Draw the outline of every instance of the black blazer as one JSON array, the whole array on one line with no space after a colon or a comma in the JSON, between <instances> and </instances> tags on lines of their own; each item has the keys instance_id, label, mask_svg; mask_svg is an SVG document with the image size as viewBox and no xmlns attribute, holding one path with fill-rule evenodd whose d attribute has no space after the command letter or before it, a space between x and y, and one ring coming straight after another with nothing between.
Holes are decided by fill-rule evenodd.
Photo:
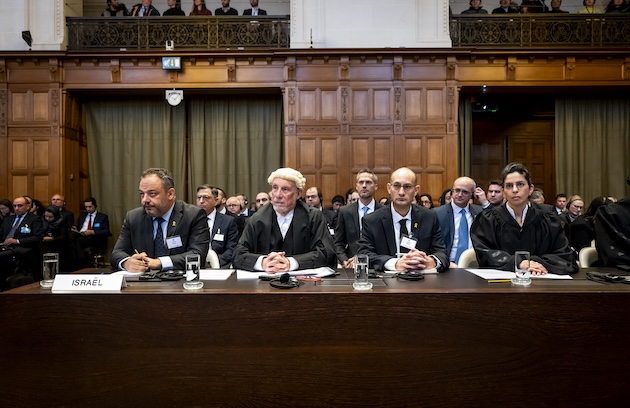
<instances>
[{"instance_id":1,"label":"black blazer","mask_svg":"<svg viewBox=\"0 0 630 408\"><path fill-rule=\"evenodd\" d=\"M10 248L15 250L16 254L26 254L36 247L42 242L45 231L44 224L42 218L34 214L29 212L23 218L15 232L13 237L21 242L17 245L11 246ZM12 214L4 219L0 227L0 242L4 241L9 233L17 216Z\"/></svg>"},{"instance_id":2,"label":"black blazer","mask_svg":"<svg viewBox=\"0 0 630 408\"><path fill-rule=\"evenodd\" d=\"M243 16L248 15L252 16L252 10L251 8L249 9L245 9L243 12ZM267 14L266 10L260 9L258 9L258 15L267 15Z\"/></svg>"},{"instance_id":3,"label":"black blazer","mask_svg":"<svg viewBox=\"0 0 630 408\"><path fill-rule=\"evenodd\" d=\"M97 210L96 215L92 221L92 227L95 236L102 236L107 237L111 236L110 225L108 215L101 212ZM88 212L82 212L79 217L76 225L77 231L81 229L88 215Z\"/></svg>"},{"instance_id":4,"label":"black blazer","mask_svg":"<svg viewBox=\"0 0 630 408\"><path fill-rule=\"evenodd\" d=\"M396 257L397 248L390 204L362 218L363 227L359 245L358 253L367 254L369 258L370 266L377 270L383 270L386 262L391 259ZM437 271L443 271L449 267L449 259L444 246L436 213L429 209L415 205L411 205L411 234L417 239L416 248L428 255L432 255L440 260L441 266Z\"/></svg>"},{"instance_id":5,"label":"black blazer","mask_svg":"<svg viewBox=\"0 0 630 408\"><path fill-rule=\"evenodd\" d=\"M337 224L334 237L335 249L339 262L342 263L355 255L358 250L361 231L359 224L359 218L358 211L359 207L358 202L355 202L340 208L337 217ZM374 212L382 206L376 201Z\"/></svg>"},{"instance_id":6,"label":"black blazer","mask_svg":"<svg viewBox=\"0 0 630 408\"><path fill-rule=\"evenodd\" d=\"M233 253L238 241L240 235L234 217L216 212L215 213L215 219L210 236L211 243L211 247L217 254L219 259L220 267L227 267L233 260ZM217 240L214 239L218 232L223 235L223 241Z\"/></svg>"}]
</instances>

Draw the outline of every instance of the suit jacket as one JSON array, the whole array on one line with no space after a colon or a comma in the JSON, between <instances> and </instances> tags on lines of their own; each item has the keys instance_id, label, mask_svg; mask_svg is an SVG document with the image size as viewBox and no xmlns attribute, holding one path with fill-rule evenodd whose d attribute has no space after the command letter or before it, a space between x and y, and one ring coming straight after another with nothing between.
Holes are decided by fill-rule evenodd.
<instances>
[{"instance_id":1,"label":"suit jacket","mask_svg":"<svg viewBox=\"0 0 630 408\"><path fill-rule=\"evenodd\" d=\"M222 8L217 8L215 11L215 16L226 15L238 15L238 11L235 9L230 7L227 12L224 12Z\"/></svg>"},{"instance_id":2,"label":"suit jacket","mask_svg":"<svg viewBox=\"0 0 630 408\"><path fill-rule=\"evenodd\" d=\"M355 202L340 208L337 218L337 224L334 237L335 249L339 262L342 263L352 257L357 253L359 245L359 240L361 233L358 211L359 207L358 202ZM374 212L382 206L376 201Z\"/></svg>"},{"instance_id":3,"label":"suit jacket","mask_svg":"<svg viewBox=\"0 0 630 408\"><path fill-rule=\"evenodd\" d=\"M140 16L140 14L142 10L142 5L141 3L132 7L132 8L130 12L130 16ZM149 16L160 16L159 12L153 5L149 6Z\"/></svg>"},{"instance_id":4,"label":"suit jacket","mask_svg":"<svg viewBox=\"0 0 630 408\"><path fill-rule=\"evenodd\" d=\"M614 203L600 207L597 211L594 224L597 251L602 261L604 266L630 265L630 195Z\"/></svg>"},{"instance_id":5,"label":"suit jacket","mask_svg":"<svg viewBox=\"0 0 630 408\"><path fill-rule=\"evenodd\" d=\"M109 221L108 215L101 212L97 211L95 216L92 221L92 226L95 236L103 237L107 237L111 236L110 226ZM81 229L88 215L88 212L82 212L79 217L76 226L77 230Z\"/></svg>"},{"instance_id":6,"label":"suit jacket","mask_svg":"<svg viewBox=\"0 0 630 408\"><path fill-rule=\"evenodd\" d=\"M510 7L507 8L507 12L504 8L501 7L499 7L492 10L492 14L505 14L514 13L518 14L519 12L517 9Z\"/></svg>"},{"instance_id":7,"label":"suit jacket","mask_svg":"<svg viewBox=\"0 0 630 408\"><path fill-rule=\"evenodd\" d=\"M335 229L337 224L338 217L338 213L333 210L329 209L322 208L322 212L326 220L329 229Z\"/></svg>"},{"instance_id":8,"label":"suit jacket","mask_svg":"<svg viewBox=\"0 0 630 408\"><path fill-rule=\"evenodd\" d=\"M45 231L44 225L41 217L29 212L27 213L18 226L13 236L15 239L19 240L19 244L9 247L12 249L18 254L26 254L36 247L42 242ZM4 219L0 227L0 242L4 241L12 228L12 227L17 215L10 215Z\"/></svg>"},{"instance_id":9,"label":"suit jacket","mask_svg":"<svg viewBox=\"0 0 630 408\"><path fill-rule=\"evenodd\" d=\"M304 202L298 201L294 211L293 220L284 240L282 240L287 256L294 257L299 264L300 269L315 268L325 266L334 267L336 258L334 251L334 245L326 224L324 217L318 209L308 207ZM265 205L256 212L247 222L243 233L235 250L233 264L238 269L253 270L258 257L269 254L273 249L274 235L279 232L276 215L272 205Z\"/></svg>"},{"instance_id":10,"label":"suit jacket","mask_svg":"<svg viewBox=\"0 0 630 408\"><path fill-rule=\"evenodd\" d=\"M227 267L233 260L233 253L240 236L234 217L215 212L215 219L210 236L211 244L211 248L217 253L221 267ZM217 233L223 234L223 241L216 240L214 239Z\"/></svg>"},{"instance_id":11,"label":"suit jacket","mask_svg":"<svg viewBox=\"0 0 630 408\"><path fill-rule=\"evenodd\" d=\"M446 252L450 257L454 240L455 230L453 208L451 204L440 206L433 209L437 214L441 231L443 241L446 248ZM469 209L473 219L484 209L481 206L473 204L469 204ZM469 226L469 232L470 230L470 224Z\"/></svg>"},{"instance_id":12,"label":"suit jacket","mask_svg":"<svg viewBox=\"0 0 630 408\"><path fill-rule=\"evenodd\" d=\"M243 16L248 15L252 16L252 10L250 7L249 9L245 9L243 12ZM260 9L259 7L258 11L258 15L267 15L267 14L266 10Z\"/></svg>"},{"instance_id":13,"label":"suit jacket","mask_svg":"<svg viewBox=\"0 0 630 408\"><path fill-rule=\"evenodd\" d=\"M383 270L386 262L391 259L396 257L397 246L390 204L362 218L363 227L359 245L358 253L367 254L369 258L370 266L377 270ZM441 266L437 271L443 271L449 267L449 257L445 250L436 213L429 209L412 204L411 217L411 233L417 241L416 246L418 250L423 251L428 255L432 255L440 260Z\"/></svg>"},{"instance_id":14,"label":"suit jacket","mask_svg":"<svg viewBox=\"0 0 630 408\"><path fill-rule=\"evenodd\" d=\"M204 210L179 200L175 204L167 225L167 238L180 235L182 246L168 250L168 254L172 260L174 269L182 271L185 267L185 256L191 254L199 254L203 266L207 255L209 244L209 233L206 214ZM118 264L124 259L133 255L135 251L147 253L149 257L155 258L153 243L153 218L145 212L143 207L138 207L127 213L118 239L112 252L111 261L112 268L119 269Z\"/></svg>"}]
</instances>

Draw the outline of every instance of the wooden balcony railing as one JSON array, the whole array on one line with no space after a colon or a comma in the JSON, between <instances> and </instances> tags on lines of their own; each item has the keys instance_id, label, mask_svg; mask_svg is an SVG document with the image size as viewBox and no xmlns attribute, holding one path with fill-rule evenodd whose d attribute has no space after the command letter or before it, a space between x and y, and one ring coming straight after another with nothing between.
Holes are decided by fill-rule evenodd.
<instances>
[{"instance_id":1,"label":"wooden balcony railing","mask_svg":"<svg viewBox=\"0 0 630 408\"><path fill-rule=\"evenodd\" d=\"M188 17L153 17L97 18L67 17L68 35L68 51L120 50L164 50L167 41L173 41L175 49L220 50L229 50L260 48L288 48L290 44L290 21L289 16L226 17L208 17L192 16Z\"/></svg>"},{"instance_id":2,"label":"wooden balcony railing","mask_svg":"<svg viewBox=\"0 0 630 408\"><path fill-rule=\"evenodd\" d=\"M561 48L570 47L581 48L590 47L605 48L626 47L630 46L630 15L618 14L609 14L589 15L545 13L547 14L503 15L454 15L451 19L450 30L453 47L478 47L495 48L511 47L534 48Z\"/></svg>"}]
</instances>

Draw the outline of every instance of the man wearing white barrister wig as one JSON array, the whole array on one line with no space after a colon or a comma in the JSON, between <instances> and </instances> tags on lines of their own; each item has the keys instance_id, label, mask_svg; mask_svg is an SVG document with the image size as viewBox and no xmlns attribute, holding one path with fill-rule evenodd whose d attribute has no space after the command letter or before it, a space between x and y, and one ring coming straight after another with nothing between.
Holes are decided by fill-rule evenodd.
<instances>
[{"instance_id":1,"label":"man wearing white barrister wig","mask_svg":"<svg viewBox=\"0 0 630 408\"><path fill-rule=\"evenodd\" d=\"M271 186L271 205L264 206L249 218L235 251L233 264L236 269L267 271L272 273L329 266L334 267L336 257L333 242L327 227L326 220L320 211L309 207L299 199L302 195L306 180L300 172L291 168L280 168L269 175L268 181Z\"/></svg>"}]
</instances>

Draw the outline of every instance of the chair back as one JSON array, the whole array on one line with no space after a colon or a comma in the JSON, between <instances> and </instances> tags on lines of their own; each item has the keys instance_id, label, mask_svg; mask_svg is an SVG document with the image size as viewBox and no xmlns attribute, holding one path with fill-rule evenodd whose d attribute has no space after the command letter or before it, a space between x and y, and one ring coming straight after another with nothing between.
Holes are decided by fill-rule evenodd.
<instances>
[{"instance_id":1,"label":"chair back","mask_svg":"<svg viewBox=\"0 0 630 408\"><path fill-rule=\"evenodd\" d=\"M581 268L584 268L592 266L592 264L598 260L599 258L596 248L592 247L585 247L580 250L578 257L579 259L579 264Z\"/></svg>"},{"instance_id":2,"label":"chair back","mask_svg":"<svg viewBox=\"0 0 630 408\"><path fill-rule=\"evenodd\" d=\"M220 269L220 264L217 253L213 250L209 248L208 253L206 259L206 268Z\"/></svg>"},{"instance_id":3,"label":"chair back","mask_svg":"<svg viewBox=\"0 0 630 408\"><path fill-rule=\"evenodd\" d=\"M466 249L461 255L458 263L458 267L463 268L470 268L472 267L477 268L479 265L476 256L476 254L473 248Z\"/></svg>"}]
</instances>

